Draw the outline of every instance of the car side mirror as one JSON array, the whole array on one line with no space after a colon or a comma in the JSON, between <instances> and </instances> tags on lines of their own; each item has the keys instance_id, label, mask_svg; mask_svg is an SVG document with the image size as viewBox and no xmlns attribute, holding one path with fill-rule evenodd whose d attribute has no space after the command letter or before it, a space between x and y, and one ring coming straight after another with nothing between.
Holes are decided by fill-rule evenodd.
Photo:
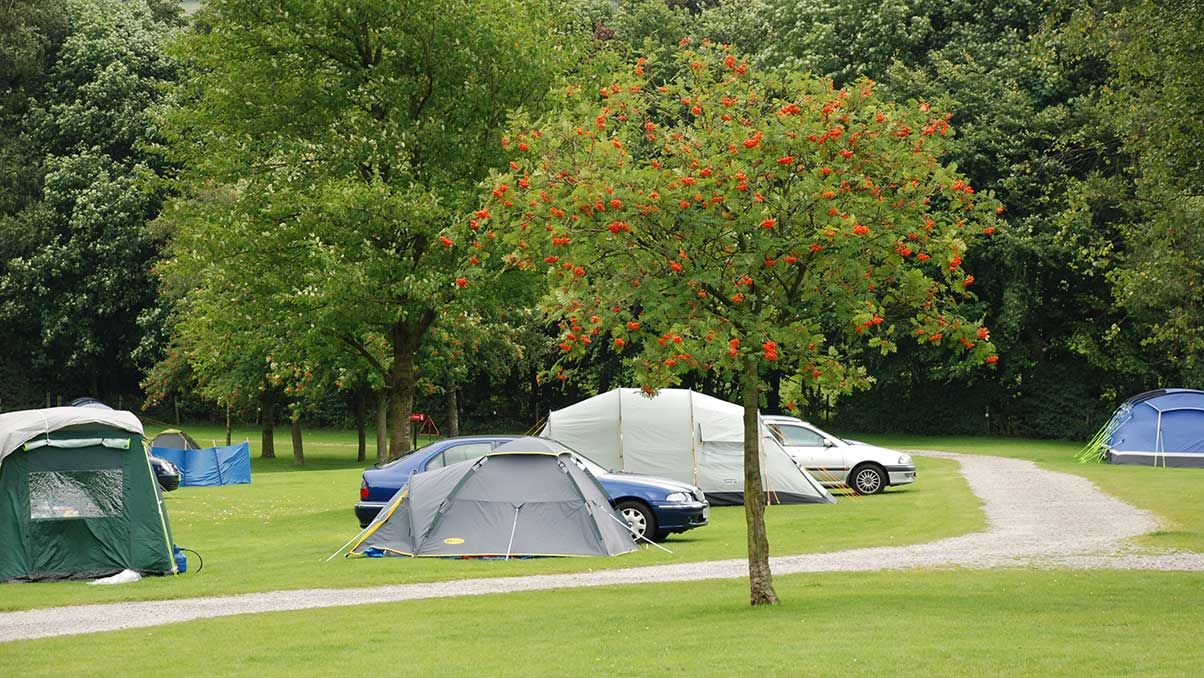
<instances>
[{"instance_id":1,"label":"car side mirror","mask_svg":"<svg viewBox=\"0 0 1204 678\"><path fill-rule=\"evenodd\" d=\"M834 447L836 446L834 442L829 439L825 438L823 441L823 445L825 448Z\"/></svg>"}]
</instances>

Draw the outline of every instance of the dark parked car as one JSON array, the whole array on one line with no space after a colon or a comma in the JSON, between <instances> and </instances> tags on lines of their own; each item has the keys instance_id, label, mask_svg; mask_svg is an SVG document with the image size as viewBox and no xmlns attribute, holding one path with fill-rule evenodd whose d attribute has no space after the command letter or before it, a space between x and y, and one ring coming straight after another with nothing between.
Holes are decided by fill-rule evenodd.
<instances>
[{"instance_id":1,"label":"dark parked car","mask_svg":"<svg viewBox=\"0 0 1204 678\"><path fill-rule=\"evenodd\" d=\"M169 492L178 488L180 483L181 475L177 467L169 461L152 455L148 455L149 460L153 471L159 484L163 491Z\"/></svg>"},{"instance_id":2,"label":"dark parked car","mask_svg":"<svg viewBox=\"0 0 1204 678\"><path fill-rule=\"evenodd\" d=\"M596 477L635 535L659 541L670 535L706 525L709 517L709 506L701 490L688 484L656 477L612 472L577 452L554 441L540 440L541 444L572 453L577 463ZM366 527L413 473L417 473L480 457L519 438L515 436L485 436L481 437L464 437L440 440L381 467L366 470L363 474L359 501L354 508L361 527Z\"/></svg>"}]
</instances>

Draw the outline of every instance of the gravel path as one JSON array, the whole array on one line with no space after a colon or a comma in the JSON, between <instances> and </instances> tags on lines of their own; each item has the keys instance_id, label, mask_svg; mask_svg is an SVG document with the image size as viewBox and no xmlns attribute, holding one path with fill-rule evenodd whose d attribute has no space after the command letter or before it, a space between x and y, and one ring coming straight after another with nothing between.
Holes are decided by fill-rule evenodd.
<instances>
[{"instance_id":1,"label":"gravel path","mask_svg":"<svg viewBox=\"0 0 1204 678\"><path fill-rule=\"evenodd\" d=\"M927 452L923 454L957 460L973 492L980 497L989 523L986 531L919 545L869 548L772 558L774 574L943 567L981 568L1018 567L1204 571L1204 554L1186 553L1147 554L1127 546L1124 540L1155 530L1159 523L1153 515L1108 496L1082 477L1043 470L1031 462L1006 458ZM211 617L534 590L746 577L746 561L738 559L565 574L476 579L352 589L319 589L280 591L205 598L75 606L0 613L0 642L145 627Z\"/></svg>"}]
</instances>

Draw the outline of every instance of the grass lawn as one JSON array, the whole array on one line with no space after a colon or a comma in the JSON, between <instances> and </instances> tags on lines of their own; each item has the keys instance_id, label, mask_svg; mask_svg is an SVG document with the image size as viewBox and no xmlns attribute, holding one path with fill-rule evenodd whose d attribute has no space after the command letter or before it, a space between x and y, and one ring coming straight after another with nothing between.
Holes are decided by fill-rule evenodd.
<instances>
[{"instance_id":1,"label":"grass lawn","mask_svg":"<svg viewBox=\"0 0 1204 678\"><path fill-rule=\"evenodd\" d=\"M166 669L186 675L328 675L336 671L433 675L885 675L1095 675L1183 676L1204 674L1204 654L1199 651L1204 574L1003 570L991 572L927 571L789 576L776 579L784 603L774 608L749 609L743 581L722 581L523 593L235 617L106 634L98 637L52 639L0 644L0 666L20 667L21 676L85 675L107 665L126 675L159 675Z\"/></svg>"},{"instance_id":2,"label":"grass lawn","mask_svg":"<svg viewBox=\"0 0 1204 678\"><path fill-rule=\"evenodd\" d=\"M934 438L914 436L871 436L857 436L872 443L892 447L918 449L931 449L1029 459L1047 469L1080 475L1094 482L1099 488L1117 498L1154 513L1163 519L1164 529L1135 539L1136 544L1161 550L1167 549L1204 552L1204 470L1192 468L1159 468L1095 463L1083 464L1074 459L1083 445L1071 442L990 438Z\"/></svg>"},{"instance_id":3,"label":"grass lawn","mask_svg":"<svg viewBox=\"0 0 1204 678\"><path fill-rule=\"evenodd\" d=\"M212 488L182 488L166 496L176 543L201 552L205 569L174 578L149 578L131 586L95 587L76 582L0 585L0 610L126 600L160 599L309 587L350 587L480 577L551 573L745 557L746 542L742 507L714 507L710 526L672 537L666 544L672 555L653 548L615 558L545 559L503 562L430 559L337 559L327 564L324 559L359 531L351 508L358 497L361 466L355 463L355 433L323 432L306 436L307 461L303 470L293 466L285 429L277 443L278 459L260 461L252 436L253 484ZM766 518L773 555L797 554L866 546L920 543L983 529L984 518L977 500L958 473L956 462L936 459L918 459L920 482L873 497L844 497L835 505L771 506ZM204 445L212 438L198 427L187 428ZM213 428L212 439L223 435Z\"/></svg>"}]
</instances>

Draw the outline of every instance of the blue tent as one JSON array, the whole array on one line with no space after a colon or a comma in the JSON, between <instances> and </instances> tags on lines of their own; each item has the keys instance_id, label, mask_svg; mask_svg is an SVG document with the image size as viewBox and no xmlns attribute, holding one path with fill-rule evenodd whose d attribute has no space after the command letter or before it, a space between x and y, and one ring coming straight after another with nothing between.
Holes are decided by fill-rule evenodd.
<instances>
[{"instance_id":1,"label":"blue tent","mask_svg":"<svg viewBox=\"0 0 1204 678\"><path fill-rule=\"evenodd\" d=\"M1110 432L1105 446L1108 463L1188 467L1204 467L1204 391L1188 389L1161 389L1136 395L1120 406L1105 430Z\"/></svg>"},{"instance_id":2,"label":"blue tent","mask_svg":"<svg viewBox=\"0 0 1204 678\"><path fill-rule=\"evenodd\" d=\"M195 449L180 449L151 447L151 455L170 461L179 468L181 475L180 486L210 486L251 483L251 468L248 442L232 446Z\"/></svg>"}]
</instances>

